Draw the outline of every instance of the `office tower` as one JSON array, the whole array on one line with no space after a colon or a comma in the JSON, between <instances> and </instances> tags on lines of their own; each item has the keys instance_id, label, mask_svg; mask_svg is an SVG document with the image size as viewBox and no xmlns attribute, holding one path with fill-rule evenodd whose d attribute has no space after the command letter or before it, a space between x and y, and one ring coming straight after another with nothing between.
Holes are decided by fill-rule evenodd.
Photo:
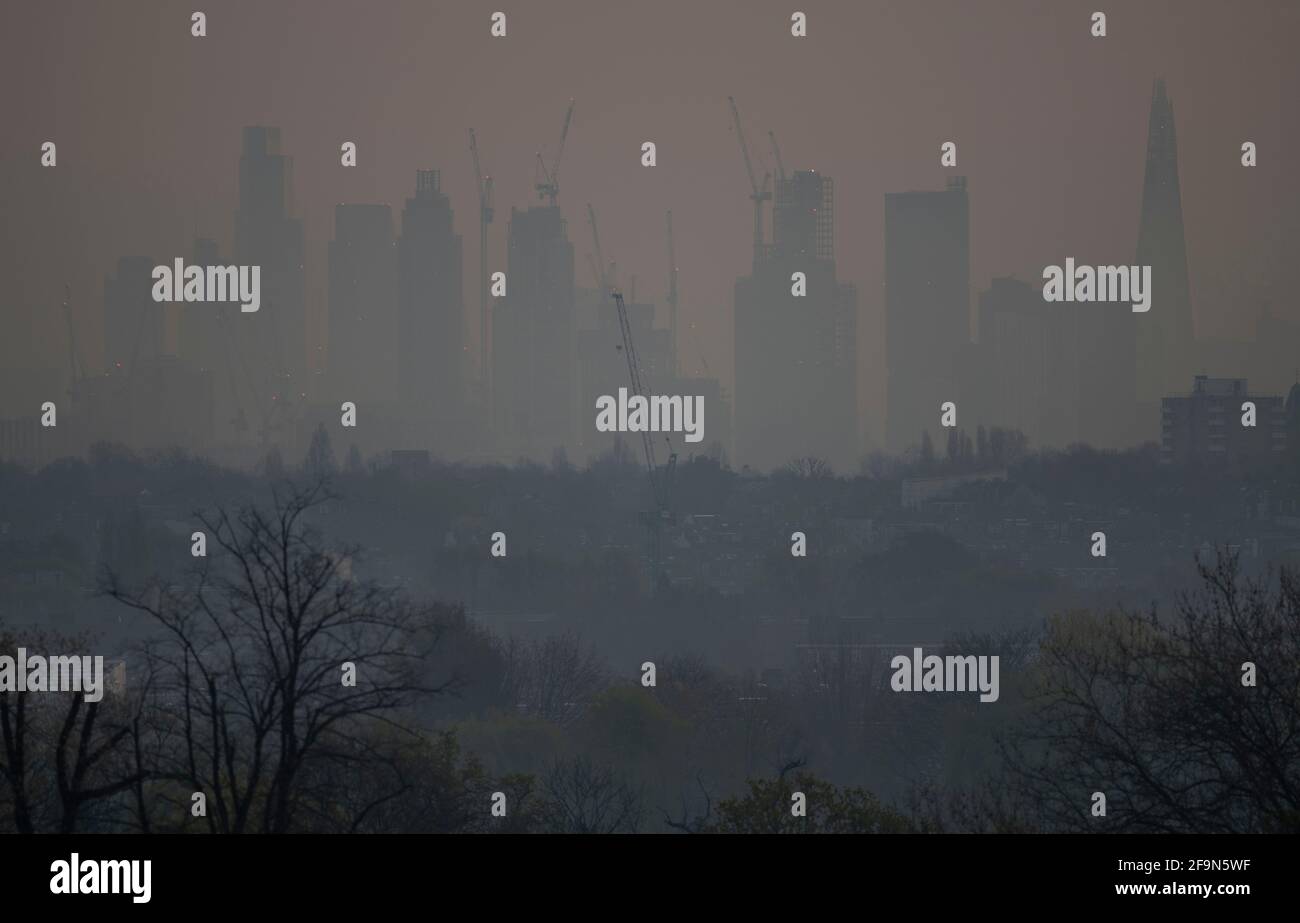
<instances>
[{"instance_id":1,"label":"office tower","mask_svg":"<svg viewBox=\"0 0 1300 923\"><path fill-rule=\"evenodd\" d=\"M135 450L163 450L179 447L200 451L211 443L214 422L213 375L174 355L165 355L165 304L152 300L154 261L146 256L119 259L115 274L106 279L104 305L106 375L89 378L79 384L68 408L88 442L103 440L119 442ZM213 309L216 305L196 303L183 306L189 310Z\"/></svg>"},{"instance_id":2,"label":"office tower","mask_svg":"<svg viewBox=\"0 0 1300 923\"><path fill-rule=\"evenodd\" d=\"M217 372L223 379L227 374L226 359L230 349L226 339L230 335L228 313L233 306L234 313L240 313L240 305L222 302L212 303L183 303L179 305L179 355L196 369ZM220 256L217 242L208 238L196 238L193 243L191 265L202 267L225 265Z\"/></svg>"},{"instance_id":3,"label":"office tower","mask_svg":"<svg viewBox=\"0 0 1300 923\"><path fill-rule=\"evenodd\" d=\"M292 158L281 153L279 128L256 126L244 128L239 170L239 204L235 219L234 251L236 265L260 266L261 303L259 311L232 317L248 402L265 421L274 416L284 420L306 401L306 318L303 287L303 234L300 220L290 216L292 205Z\"/></svg>"},{"instance_id":4,"label":"office tower","mask_svg":"<svg viewBox=\"0 0 1300 923\"><path fill-rule=\"evenodd\" d=\"M105 279L104 296L104 322L105 370L111 375L129 374L133 364L159 356L163 351L165 328L164 304L152 299L154 261L148 257L123 257L117 261L115 274Z\"/></svg>"},{"instance_id":5,"label":"office tower","mask_svg":"<svg viewBox=\"0 0 1300 923\"><path fill-rule=\"evenodd\" d=\"M1184 386L1193 360L1193 328L1178 168L1177 147L1173 108L1162 79L1155 82L1151 106L1136 264L1152 266L1152 291L1150 312L1132 315L1136 328L1136 389L1138 402L1150 404Z\"/></svg>"},{"instance_id":6,"label":"office tower","mask_svg":"<svg viewBox=\"0 0 1300 923\"><path fill-rule=\"evenodd\" d=\"M239 382L244 373L240 366L237 340L242 313L238 304L227 302L179 303L179 355L190 371L206 376L211 388L212 418L207 435L226 445L242 440L250 430L249 419L240 402ZM191 265L203 267L229 265L230 261L222 258L216 240L201 237L194 240Z\"/></svg>"},{"instance_id":7,"label":"office tower","mask_svg":"<svg viewBox=\"0 0 1300 923\"><path fill-rule=\"evenodd\" d=\"M1155 439L1158 402L1137 404L1135 389L1136 355L1136 319L1143 315L1133 313L1129 302L1098 302L1085 304L1067 303L1065 307L1073 309L1078 336L1077 345L1080 378L1078 412L1079 439L1096 447L1124 447Z\"/></svg>"},{"instance_id":8,"label":"office tower","mask_svg":"<svg viewBox=\"0 0 1300 923\"><path fill-rule=\"evenodd\" d=\"M798 457L820 456L842 471L857 462L857 292L852 285L838 282L834 257L833 180L813 171L798 171L777 182L772 245L760 248L752 274L738 279L735 288L735 362L734 417L736 462L763 469L778 467ZM795 285L804 285L804 294L796 294ZM803 283L796 282L794 273L803 273Z\"/></svg>"},{"instance_id":9,"label":"office tower","mask_svg":"<svg viewBox=\"0 0 1300 923\"><path fill-rule=\"evenodd\" d=\"M675 437L674 448L686 458L692 454L714 456L729 462L733 455L733 416L729 394L718 379L705 374L697 376L683 375L674 380L668 393L703 397L705 412L702 441L696 444L687 444Z\"/></svg>"},{"instance_id":10,"label":"office tower","mask_svg":"<svg viewBox=\"0 0 1300 923\"><path fill-rule=\"evenodd\" d=\"M206 451L215 435L215 378L211 371L201 371L177 356L165 355L142 361L123 392L128 397L130 420L115 437L137 450L167 450L179 447L198 452Z\"/></svg>"},{"instance_id":11,"label":"office tower","mask_svg":"<svg viewBox=\"0 0 1300 923\"><path fill-rule=\"evenodd\" d=\"M989 288L980 294L978 305L979 357L976 414L965 419L985 425L1021 430L1037 447L1062 447L1076 441L1080 386L1076 323L1078 314L1073 304L1044 302L1040 288L1012 278L994 278ZM962 394L972 391L968 385Z\"/></svg>"},{"instance_id":12,"label":"office tower","mask_svg":"<svg viewBox=\"0 0 1300 923\"><path fill-rule=\"evenodd\" d=\"M577 383L574 367L574 251L558 206L535 206L522 211L513 208L508 232L507 297L493 302L493 395L499 444L503 452L548 461L555 448L574 445Z\"/></svg>"},{"instance_id":13,"label":"office tower","mask_svg":"<svg viewBox=\"0 0 1300 923\"><path fill-rule=\"evenodd\" d=\"M407 440L413 445L446 445L454 434L449 427L464 412L466 372L462 290L462 239L454 230L454 214L448 197L440 189L440 173L436 170L418 170L415 197L405 200L398 250L399 341L397 353L401 403L408 421Z\"/></svg>"},{"instance_id":14,"label":"office tower","mask_svg":"<svg viewBox=\"0 0 1300 923\"><path fill-rule=\"evenodd\" d=\"M922 431L929 430L933 441L939 434L942 403L952 401L959 405L958 423L961 423L958 367L970 341L970 304L969 209L965 177L951 179L945 190L886 194L885 201L885 248L887 357L887 445L897 452L920 443Z\"/></svg>"},{"instance_id":15,"label":"office tower","mask_svg":"<svg viewBox=\"0 0 1300 923\"><path fill-rule=\"evenodd\" d=\"M372 411L379 406L390 408L397 402L399 338L397 283L397 255L390 206L379 204L340 204L335 207L335 235L328 248L328 321L327 380L330 405L349 400Z\"/></svg>"}]
</instances>

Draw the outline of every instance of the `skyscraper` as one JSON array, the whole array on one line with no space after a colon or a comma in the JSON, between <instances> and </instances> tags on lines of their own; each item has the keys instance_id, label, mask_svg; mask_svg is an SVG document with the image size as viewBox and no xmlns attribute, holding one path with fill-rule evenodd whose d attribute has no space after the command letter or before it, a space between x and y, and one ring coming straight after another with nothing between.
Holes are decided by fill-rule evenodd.
<instances>
[{"instance_id":1,"label":"skyscraper","mask_svg":"<svg viewBox=\"0 0 1300 923\"><path fill-rule=\"evenodd\" d=\"M1078 364L1077 325L1080 315L1073 304L1044 302L1040 288L1011 277L998 277L978 296L979 358L976 381L962 390L963 397L972 392L978 395L976 413L964 416L968 430L971 422L1020 430L1038 447L1063 447L1077 440L1077 418L1081 383Z\"/></svg>"},{"instance_id":2,"label":"skyscraper","mask_svg":"<svg viewBox=\"0 0 1300 923\"><path fill-rule=\"evenodd\" d=\"M246 318L238 305L226 302L179 303L179 354L190 372L206 376L211 389L212 419L206 434L226 444L241 442L251 429L248 413L243 407L239 381L242 375L237 353L240 325ZM220 254L217 241L201 237L194 240L191 264L203 267L229 264Z\"/></svg>"},{"instance_id":3,"label":"skyscraper","mask_svg":"<svg viewBox=\"0 0 1300 923\"><path fill-rule=\"evenodd\" d=\"M198 370L219 371L223 380L227 372L224 360L228 351L226 340L229 303L180 303L179 348L180 356ZM209 238L195 238L193 245L192 264L200 267L223 265L217 242ZM239 306L235 304L233 313L240 313Z\"/></svg>"},{"instance_id":4,"label":"skyscraper","mask_svg":"<svg viewBox=\"0 0 1300 923\"><path fill-rule=\"evenodd\" d=\"M778 181L773 216L773 243L763 249L751 275L737 280L735 291L735 379L734 404L736 462L762 468L774 468L801 456L820 456L842 469L856 462L858 429L856 395L857 369L857 295L855 287L838 281L834 256L833 180L814 171L798 171Z\"/></svg>"},{"instance_id":5,"label":"skyscraper","mask_svg":"<svg viewBox=\"0 0 1300 923\"><path fill-rule=\"evenodd\" d=\"M1193 327L1180 190L1176 137L1173 108L1162 79L1156 79L1152 98L1136 264L1152 266L1152 298L1149 312L1133 315L1136 326L1136 395L1139 402L1154 410L1163 396L1185 388L1193 359Z\"/></svg>"},{"instance_id":6,"label":"skyscraper","mask_svg":"<svg viewBox=\"0 0 1300 923\"><path fill-rule=\"evenodd\" d=\"M280 128L256 126L244 128L239 170L239 204L235 219L234 251L236 264L260 266L261 310L235 317L236 338L248 404L267 420L273 407L278 417L286 417L305 402L306 376L306 318L303 287L303 234L300 220L290 217L292 197L292 159L280 152Z\"/></svg>"},{"instance_id":7,"label":"skyscraper","mask_svg":"<svg viewBox=\"0 0 1300 923\"><path fill-rule=\"evenodd\" d=\"M128 257L118 260L115 275L106 279L104 305L106 375L84 380L70 409L81 418L80 432L91 442L106 438L139 449L158 449L179 446L198 450L210 444L214 429L213 374L165 351L166 303L153 301L153 260L148 257ZM187 304L182 307L196 312L218 308L214 304Z\"/></svg>"},{"instance_id":8,"label":"skyscraper","mask_svg":"<svg viewBox=\"0 0 1300 923\"><path fill-rule=\"evenodd\" d=\"M577 385L574 364L574 251L558 206L534 206L522 211L513 208L508 234L507 297L492 311L493 393L498 434L503 451L547 460L555 448L574 444Z\"/></svg>"},{"instance_id":9,"label":"skyscraper","mask_svg":"<svg viewBox=\"0 0 1300 923\"><path fill-rule=\"evenodd\" d=\"M942 403L949 401L959 404L958 424L961 420L958 368L970 340L970 292L969 207L964 176L950 180L945 190L886 194L885 201L885 248L887 355L887 445L896 452L919 443L923 429L938 435Z\"/></svg>"},{"instance_id":10,"label":"skyscraper","mask_svg":"<svg viewBox=\"0 0 1300 923\"><path fill-rule=\"evenodd\" d=\"M446 441L453 435L449 427L464 411L465 343L462 291L462 239L454 230L454 215L448 196L440 191L440 173L436 170L418 170L415 197L407 199L402 214L402 228L398 246L399 343L397 352L402 410L408 422L407 442L423 446Z\"/></svg>"},{"instance_id":11,"label":"skyscraper","mask_svg":"<svg viewBox=\"0 0 1300 923\"><path fill-rule=\"evenodd\" d=\"M391 409L398 397L398 366L394 360L399 350L397 282L397 257L390 206L379 204L338 204L335 210L335 235L328 248L328 375L330 404L348 400Z\"/></svg>"},{"instance_id":12,"label":"skyscraper","mask_svg":"<svg viewBox=\"0 0 1300 923\"><path fill-rule=\"evenodd\" d=\"M104 291L104 317L105 369L110 375L128 374L134 364L160 356L163 351L165 328L164 304L152 299L154 261L150 257L133 256L119 258L114 276L106 277Z\"/></svg>"}]
</instances>

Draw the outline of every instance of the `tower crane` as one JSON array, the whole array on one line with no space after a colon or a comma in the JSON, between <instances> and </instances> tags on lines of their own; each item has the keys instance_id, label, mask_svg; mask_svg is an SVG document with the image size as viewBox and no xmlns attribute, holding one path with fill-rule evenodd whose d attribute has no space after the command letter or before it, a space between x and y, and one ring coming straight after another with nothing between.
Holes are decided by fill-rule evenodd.
<instances>
[{"instance_id":1,"label":"tower crane","mask_svg":"<svg viewBox=\"0 0 1300 923\"><path fill-rule=\"evenodd\" d=\"M598 269L595 273L595 278L601 287L601 304L606 303L617 283L616 271L619 266L615 261L604 261L604 249L601 245L601 231L595 222L595 211L590 202L586 204L586 221L591 228L591 246L595 247L595 265Z\"/></svg>"},{"instance_id":2,"label":"tower crane","mask_svg":"<svg viewBox=\"0 0 1300 923\"><path fill-rule=\"evenodd\" d=\"M761 188L756 178L734 97L727 97L751 188L751 198L754 204L754 230L753 257L754 269L757 270L763 256L763 238L762 215L763 202L771 198L770 186L771 174L765 173Z\"/></svg>"},{"instance_id":3,"label":"tower crane","mask_svg":"<svg viewBox=\"0 0 1300 923\"><path fill-rule=\"evenodd\" d=\"M574 100L571 99L566 114L560 138L558 150L552 166L548 169L546 164L540 152L537 153L537 162L540 168L543 181L535 185L540 199L548 200L549 205L556 206L559 188L558 181L558 173L561 162L574 108Z\"/></svg>"},{"instance_id":4,"label":"tower crane","mask_svg":"<svg viewBox=\"0 0 1300 923\"><path fill-rule=\"evenodd\" d=\"M596 217L592 204L588 203L587 207L589 224L593 240L597 271L597 277L601 290L601 300L604 305L610 291L610 279L607 266L604 260L598 229Z\"/></svg>"},{"instance_id":5,"label":"tower crane","mask_svg":"<svg viewBox=\"0 0 1300 923\"><path fill-rule=\"evenodd\" d=\"M651 487L654 509L643 513L643 518L650 532L652 561L656 579L660 576L662 561L662 534L664 526L672 524L671 491L677 458L666 433L664 437L669 453L668 461L663 472L659 472L652 436L648 430L643 430L641 434L646 465ZM615 290L611 293L616 303L623 343L623 352L627 362L632 393L649 400L643 382L639 362L635 349L630 320L622 292Z\"/></svg>"},{"instance_id":6,"label":"tower crane","mask_svg":"<svg viewBox=\"0 0 1300 923\"><path fill-rule=\"evenodd\" d=\"M768 134L775 159L777 167L777 178L780 183L786 182L786 174L782 159L781 154L774 132L769 130Z\"/></svg>"},{"instance_id":7,"label":"tower crane","mask_svg":"<svg viewBox=\"0 0 1300 923\"><path fill-rule=\"evenodd\" d=\"M593 273L593 278L597 287L602 293L603 298L604 287L602 273L592 253L588 252L585 254L589 267Z\"/></svg>"}]
</instances>

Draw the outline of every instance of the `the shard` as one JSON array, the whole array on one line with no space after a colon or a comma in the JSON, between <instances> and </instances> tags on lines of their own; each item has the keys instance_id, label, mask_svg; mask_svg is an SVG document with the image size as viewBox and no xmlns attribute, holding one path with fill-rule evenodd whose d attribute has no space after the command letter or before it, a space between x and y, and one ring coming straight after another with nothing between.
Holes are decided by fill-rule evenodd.
<instances>
[{"instance_id":1,"label":"the shard","mask_svg":"<svg viewBox=\"0 0 1300 923\"><path fill-rule=\"evenodd\" d=\"M1141 215L1136 264L1152 266L1152 298L1150 312L1135 315L1137 352L1137 398L1140 404L1158 403L1162 396L1185 391L1192 372L1194 343L1173 108L1162 79L1156 79L1151 106Z\"/></svg>"}]
</instances>

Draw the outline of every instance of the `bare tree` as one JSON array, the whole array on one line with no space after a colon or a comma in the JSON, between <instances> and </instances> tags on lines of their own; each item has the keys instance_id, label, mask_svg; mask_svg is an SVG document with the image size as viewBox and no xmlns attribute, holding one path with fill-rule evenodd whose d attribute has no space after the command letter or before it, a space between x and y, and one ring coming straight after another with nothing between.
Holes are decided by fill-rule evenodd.
<instances>
[{"instance_id":1,"label":"bare tree","mask_svg":"<svg viewBox=\"0 0 1300 923\"><path fill-rule=\"evenodd\" d=\"M681 808L680 815L675 818L664 808L663 813L663 821L666 827L685 833L696 833L705 832L713 818L713 799L701 776L697 775L696 781L704 803L704 809L702 813L696 813L692 814L685 791L681 793Z\"/></svg>"},{"instance_id":2,"label":"bare tree","mask_svg":"<svg viewBox=\"0 0 1300 923\"><path fill-rule=\"evenodd\" d=\"M442 690L419 679L424 646L437 640L437 621L431 608L411 605L395 591L351 577L356 549L329 550L308 521L308 512L330 496L320 482L275 493L268 511L252 506L197 515L216 554L200 560L191 583L182 588L153 585L132 591L108 573L104 589L109 596L153 619L164 631L146 647L147 660L159 678L155 704L161 720L171 719L180 739L161 768L165 776L183 781L208 797L208 827L215 832L286 832L291 829L305 778L318 784L322 766L374 758L355 744L360 731L377 721L402 729L403 712L418 696Z\"/></svg>"},{"instance_id":3,"label":"bare tree","mask_svg":"<svg viewBox=\"0 0 1300 923\"><path fill-rule=\"evenodd\" d=\"M813 456L804 456L792 459L780 468L780 472L790 476L806 478L824 478L833 477L833 471L828 461L824 458Z\"/></svg>"},{"instance_id":4,"label":"bare tree","mask_svg":"<svg viewBox=\"0 0 1300 923\"><path fill-rule=\"evenodd\" d=\"M524 708L531 715L558 722L566 722L577 717L586 703L605 685L606 677L603 665L595 651L584 644L578 634L567 632L531 642L520 642L512 637L504 643L501 652L506 668L505 682L507 701Z\"/></svg>"},{"instance_id":5,"label":"bare tree","mask_svg":"<svg viewBox=\"0 0 1300 923\"><path fill-rule=\"evenodd\" d=\"M0 775L6 786L5 796L16 832L75 832L86 827L88 813L120 821L127 813L118 802L118 796L131 792L138 797L151 773L144 760L141 733L142 709L149 693L148 678L137 695L120 694L90 702L83 691L0 693ZM40 651L73 651L89 649L90 641L84 637L70 638L40 634L28 638L24 645ZM13 636L0 637L0 650L10 651L19 646Z\"/></svg>"},{"instance_id":6,"label":"bare tree","mask_svg":"<svg viewBox=\"0 0 1300 923\"><path fill-rule=\"evenodd\" d=\"M1123 612L1097 616L1081 613L1057 620L1042 647L1033 717L1006 741L1005 755L1014 774L1049 826L1068 829L1173 832L1294 832L1300 829L1300 579L1288 569L1258 578L1242 577L1237 555L1221 551L1213 565L1198 561L1201 589L1181 597L1173 618ZM1106 794L1106 818L1091 816L1093 792Z\"/></svg>"},{"instance_id":7,"label":"bare tree","mask_svg":"<svg viewBox=\"0 0 1300 923\"><path fill-rule=\"evenodd\" d=\"M611 767L595 765L588 757L580 757L572 760L556 762L548 774L543 784L545 828L550 832L567 833L635 833L639 828L643 813L643 792L621 778Z\"/></svg>"}]
</instances>

